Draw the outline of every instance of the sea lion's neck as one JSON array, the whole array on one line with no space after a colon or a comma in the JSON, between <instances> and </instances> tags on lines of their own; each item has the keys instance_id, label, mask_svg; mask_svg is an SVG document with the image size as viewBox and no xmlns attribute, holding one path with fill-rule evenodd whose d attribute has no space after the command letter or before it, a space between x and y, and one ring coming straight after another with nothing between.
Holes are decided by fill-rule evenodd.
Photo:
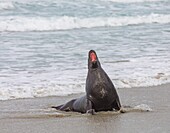
<instances>
[{"instance_id":1,"label":"sea lion's neck","mask_svg":"<svg viewBox=\"0 0 170 133\"><path fill-rule=\"evenodd\" d=\"M103 80L104 76L104 72L102 68L101 67L99 68L93 69L89 69L88 73L90 74L88 75L92 78L89 79L93 79L94 82L97 83L95 82L100 83L101 83L105 80Z\"/></svg>"}]
</instances>

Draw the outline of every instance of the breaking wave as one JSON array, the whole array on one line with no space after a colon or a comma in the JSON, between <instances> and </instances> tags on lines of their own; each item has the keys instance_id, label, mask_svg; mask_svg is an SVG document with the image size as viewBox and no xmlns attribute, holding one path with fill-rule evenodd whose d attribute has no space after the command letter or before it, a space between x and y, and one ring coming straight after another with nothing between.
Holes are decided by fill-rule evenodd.
<instances>
[{"instance_id":1,"label":"breaking wave","mask_svg":"<svg viewBox=\"0 0 170 133\"><path fill-rule=\"evenodd\" d=\"M151 15L142 16L114 17L107 17L89 18L85 18L71 17L65 16L56 18L54 17L47 18L39 17L23 17L19 16L15 17L7 17L9 16L4 17L0 17L0 30L1 32L6 31L21 31L19 32L28 31L47 31L64 30L77 29L82 28L86 28L105 27L124 26L129 25L148 24L155 23L161 23L165 24L166 23L170 23L170 15L153 14L149 14Z\"/></svg>"}]
</instances>

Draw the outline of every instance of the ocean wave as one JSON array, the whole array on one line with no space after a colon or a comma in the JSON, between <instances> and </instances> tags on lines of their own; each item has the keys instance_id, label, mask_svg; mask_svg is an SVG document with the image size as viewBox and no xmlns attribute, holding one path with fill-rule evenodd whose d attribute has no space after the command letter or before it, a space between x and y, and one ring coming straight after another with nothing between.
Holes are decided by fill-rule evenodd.
<instances>
[{"instance_id":1,"label":"ocean wave","mask_svg":"<svg viewBox=\"0 0 170 133\"><path fill-rule=\"evenodd\" d=\"M32 3L38 4L37 3L37 2L36 2L33 0L20 1L16 0L10 0L8 1L0 1L0 11L5 10L10 10L15 8L15 4L18 5L16 4L21 4L26 5ZM110 1L108 2L123 3L135 3L150 2L154 2L165 1L169 1L167 0L100 0L106 2ZM60 2L50 1L48 2L44 1L40 1L42 2L38 2L39 5L41 5L46 6L51 4L49 3L53 4L51 3L58 3ZM88 2L88 0L84 1L87 2Z\"/></svg>"},{"instance_id":2,"label":"ocean wave","mask_svg":"<svg viewBox=\"0 0 170 133\"><path fill-rule=\"evenodd\" d=\"M168 1L166 0L102 0L105 1L109 1L119 3L138 3L141 2L139 3L146 2L155 2L164 1Z\"/></svg>"},{"instance_id":3,"label":"ocean wave","mask_svg":"<svg viewBox=\"0 0 170 133\"><path fill-rule=\"evenodd\" d=\"M65 16L56 18L56 17L47 18L43 17L23 17L19 16L15 17L0 17L0 31L46 31L65 30L75 29L84 28L104 27L124 26L129 25L147 24L154 23L170 23L170 15L156 14L149 14L151 15L141 16L134 16L114 17L107 17L87 18L82 18Z\"/></svg>"}]
</instances>

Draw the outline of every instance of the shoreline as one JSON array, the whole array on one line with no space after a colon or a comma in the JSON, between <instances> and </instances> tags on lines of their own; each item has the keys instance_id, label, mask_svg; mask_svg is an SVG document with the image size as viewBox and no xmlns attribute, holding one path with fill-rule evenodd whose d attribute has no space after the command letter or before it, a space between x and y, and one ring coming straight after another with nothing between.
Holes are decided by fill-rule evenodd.
<instances>
[{"instance_id":1,"label":"shoreline","mask_svg":"<svg viewBox=\"0 0 170 133\"><path fill-rule=\"evenodd\" d=\"M153 110L149 112L145 111L132 111L125 113L118 113L106 112L98 113L95 115L91 115L76 113L69 112L67 113L63 112L59 112L55 110L50 108L53 105L57 105L62 104L72 99L80 96L85 93L75 94L67 96L54 96L38 98L17 99L13 100L0 101L0 127L2 133L24 133L51 132L51 133L58 132L56 133L65 132L73 133L76 132L90 132L88 133L98 132L100 133L105 132L110 133L114 131L116 133L124 132L129 133L133 132L144 133L158 133L162 132L167 133L170 131L169 122L170 124L170 116L169 112L170 108L170 96L169 98L170 90L170 84L164 84L164 85L149 87L125 88L117 89L118 94L122 105L134 107L140 105L147 105Z\"/></svg>"}]
</instances>

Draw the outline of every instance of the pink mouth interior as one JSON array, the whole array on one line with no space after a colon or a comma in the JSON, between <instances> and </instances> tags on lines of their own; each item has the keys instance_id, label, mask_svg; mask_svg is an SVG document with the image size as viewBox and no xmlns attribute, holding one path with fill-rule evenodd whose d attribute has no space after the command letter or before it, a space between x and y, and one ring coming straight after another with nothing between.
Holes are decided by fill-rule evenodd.
<instances>
[{"instance_id":1,"label":"pink mouth interior","mask_svg":"<svg viewBox=\"0 0 170 133\"><path fill-rule=\"evenodd\" d=\"M96 56L94 52L93 51L90 55L91 60L92 62L96 61Z\"/></svg>"}]
</instances>

